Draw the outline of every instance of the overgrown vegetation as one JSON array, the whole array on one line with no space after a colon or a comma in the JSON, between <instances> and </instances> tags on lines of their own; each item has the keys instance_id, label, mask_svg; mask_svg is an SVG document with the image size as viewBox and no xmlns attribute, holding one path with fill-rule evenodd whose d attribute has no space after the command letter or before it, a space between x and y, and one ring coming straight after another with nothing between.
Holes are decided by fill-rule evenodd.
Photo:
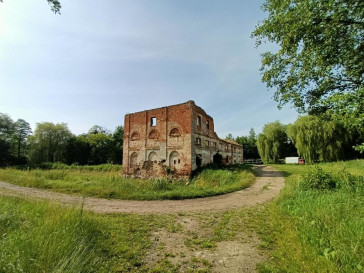
<instances>
[{"instance_id":1,"label":"overgrown vegetation","mask_svg":"<svg viewBox=\"0 0 364 273\"><path fill-rule=\"evenodd\" d=\"M170 199L181 199L211 196L230 192L245 188L252 184L254 180L254 176L249 166L228 166L222 169L205 169L191 181L179 180L171 180L163 178L157 179L140 179L126 178L122 177L120 170L121 166L110 165L90 166L69 166L62 164L43 164L44 169L31 169L19 170L12 168L0 169L0 180L23 186L49 189L61 192L79 194L90 196L106 198L145 200Z\"/></svg>"},{"instance_id":2,"label":"overgrown vegetation","mask_svg":"<svg viewBox=\"0 0 364 273\"><path fill-rule=\"evenodd\" d=\"M268 216L265 225L261 225L261 233L268 247L272 249L272 259L260 265L260 272L323 272L362 272L364 266L363 262L364 252L364 195L363 191L364 179L364 160L358 160L331 164L323 164L313 167L308 166L276 165L274 167L284 172L286 179L286 186L282 191L278 199L267 207Z\"/></svg>"},{"instance_id":3,"label":"overgrown vegetation","mask_svg":"<svg viewBox=\"0 0 364 273\"><path fill-rule=\"evenodd\" d=\"M99 215L82 211L82 209L68 209L64 207L43 202L32 202L10 197L1 197L0 202L0 272L14 273L21 272L112 272L148 272L143 263L143 258L146 251L151 244L150 237L151 231L161 226L163 222L158 216L118 215Z\"/></svg>"}]
</instances>

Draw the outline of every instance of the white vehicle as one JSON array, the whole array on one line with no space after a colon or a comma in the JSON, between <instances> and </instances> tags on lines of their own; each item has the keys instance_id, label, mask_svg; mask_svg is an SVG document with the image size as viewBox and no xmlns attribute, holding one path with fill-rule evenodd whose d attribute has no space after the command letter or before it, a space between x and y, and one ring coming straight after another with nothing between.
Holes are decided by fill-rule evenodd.
<instances>
[{"instance_id":1,"label":"white vehicle","mask_svg":"<svg viewBox=\"0 0 364 273\"><path fill-rule=\"evenodd\" d=\"M285 159L285 163L288 164L299 164L299 159L301 158L297 157L286 157Z\"/></svg>"}]
</instances>

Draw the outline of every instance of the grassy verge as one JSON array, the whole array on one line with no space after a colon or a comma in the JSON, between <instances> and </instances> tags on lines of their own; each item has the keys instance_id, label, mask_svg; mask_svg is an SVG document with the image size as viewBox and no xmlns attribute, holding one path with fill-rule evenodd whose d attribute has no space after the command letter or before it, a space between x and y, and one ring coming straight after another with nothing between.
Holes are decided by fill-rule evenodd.
<instances>
[{"instance_id":1,"label":"grassy verge","mask_svg":"<svg viewBox=\"0 0 364 273\"><path fill-rule=\"evenodd\" d=\"M234 166L219 170L207 169L203 171L186 185L186 181L178 181L176 180L171 182L166 179L141 179L123 178L120 171L110 168L103 167L100 172L96 166L92 169L85 167L76 166L73 168L44 170L40 169L30 170L19 170L10 168L4 169L0 169L0 180L22 186L32 187L55 190L59 192L79 194L87 196L109 198L143 200L174 199L181 199L211 196L230 192L245 188L252 184L254 180L254 176L249 166Z\"/></svg>"},{"instance_id":2,"label":"grassy verge","mask_svg":"<svg viewBox=\"0 0 364 273\"><path fill-rule=\"evenodd\" d=\"M32 202L10 197L0 197L0 272L148 272L143 262L144 255L152 243L150 239L151 232L169 221L166 216L162 219L158 216L119 215L99 215L83 211L79 209L70 209L44 202Z\"/></svg>"},{"instance_id":3,"label":"grassy verge","mask_svg":"<svg viewBox=\"0 0 364 273\"><path fill-rule=\"evenodd\" d=\"M354 178L348 174L342 175L346 172L356 175L356 187L361 190L353 190L346 187L339 187L328 190L302 188L301 177L307 176L306 172L314 168L310 166L284 165L274 165L274 167L282 171L286 177L286 186L276 201L267 206L268 216L264 225L260 226L260 231L267 247L271 249L272 258L267 262L260 265L260 272L364 272L364 197L362 189L364 181L364 160L324 164L320 164L325 174L341 177L339 184L345 184L346 177Z\"/></svg>"}]
</instances>

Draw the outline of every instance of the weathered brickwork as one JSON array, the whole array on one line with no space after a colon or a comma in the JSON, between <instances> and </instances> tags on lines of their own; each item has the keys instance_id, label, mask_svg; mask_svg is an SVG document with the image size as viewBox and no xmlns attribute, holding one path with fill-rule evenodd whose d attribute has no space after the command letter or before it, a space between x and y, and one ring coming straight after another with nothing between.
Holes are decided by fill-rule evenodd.
<instances>
[{"instance_id":1,"label":"weathered brickwork","mask_svg":"<svg viewBox=\"0 0 364 273\"><path fill-rule=\"evenodd\" d=\"M190 176L193 170L201 166L213 162L214 157L218 152L222 157L224 164L243 163L243 147L234 141L224 140L220 139L214 131L214 126L213 119L192 101L186 103L144 111L126 115L124 125L123 162L123 174L146 177L155 177L164 176L168 173L173 173L180 176Z\"/></svg>"}]
</instances>

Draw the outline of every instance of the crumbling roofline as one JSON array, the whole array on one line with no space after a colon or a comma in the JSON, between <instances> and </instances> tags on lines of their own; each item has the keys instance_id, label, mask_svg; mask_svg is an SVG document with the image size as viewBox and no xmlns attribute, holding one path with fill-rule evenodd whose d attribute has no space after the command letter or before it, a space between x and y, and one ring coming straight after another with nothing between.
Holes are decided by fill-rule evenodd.
<instances>
[{"instance_id":1,"label":"crumbling roofline","mask_svg":"<svg viewBox=\"0 0 364 273\"><path fill-rule=\"evenodd\" d=\"M195 105L195 102L193 100L189 100L189 101L183 103L171 105L155 108L151 109L147 109L142 111L139 111L131 113L128 113L124 116L131 115L132 115L145 112L148 111L159 110L164 108L168 108L172 107L179 106L191 103Z\"/></svg>"}]
</instances>

